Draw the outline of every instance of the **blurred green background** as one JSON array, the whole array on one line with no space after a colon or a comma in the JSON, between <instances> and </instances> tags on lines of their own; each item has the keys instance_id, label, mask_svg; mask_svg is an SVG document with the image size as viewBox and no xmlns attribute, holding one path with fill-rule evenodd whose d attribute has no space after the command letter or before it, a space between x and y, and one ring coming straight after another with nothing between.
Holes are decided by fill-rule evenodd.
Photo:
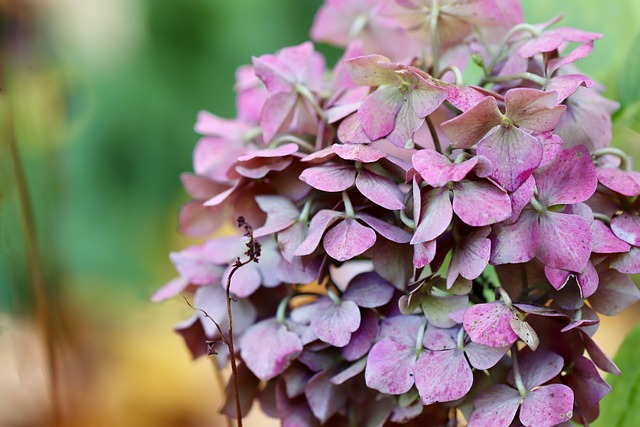
<instances>
[{"instance_id":1,"label":"blurred green background","mask_svg":"<svg viewBox=\"0 0 640 427\"><path fill-rule=\"evenodd\" d=\"M138 339L171 335L170 325L189 314L181 304L154 306L148 300L155 289L175 276L167 254L191 243L176 232L178 209L188 198L180 186L179 172L191 170L191 152L198 136L192 131L197 112L202 108L224 117L234 117L234 70L255 56L304 41L321 0L245 0L233 1L211 0L1 0L0 7L3 35L2 136L13 127L34 207L39 248L45 269L45 278L54 306L71 312L67 325L85 323L88 329L95 327L108 339L118 340L120 331L139 331ZM582 70L607 86L605 94L624 103L616 116L615 144L640 157L637 135L640 94L637 33L640 28L640 1L618 0L605 3L593 0L524 0L525 19L536 24L563 13L566 17L560 24L605 34L590 57L578 64ZM0 146L0 312L29 315L33 298L26 285L29 266L14 171L6 143ZM337 56L337 50L324 46L319 49L328 54L330 64ZM0 327L11 326L5 315ZM180 346L179 340L171 338L171 345ZM180 360L189 363L185 351ZM102 350L106 341L95 342ZM152 313L136 317L137 312Z\"/></svg>"}]
</instances>

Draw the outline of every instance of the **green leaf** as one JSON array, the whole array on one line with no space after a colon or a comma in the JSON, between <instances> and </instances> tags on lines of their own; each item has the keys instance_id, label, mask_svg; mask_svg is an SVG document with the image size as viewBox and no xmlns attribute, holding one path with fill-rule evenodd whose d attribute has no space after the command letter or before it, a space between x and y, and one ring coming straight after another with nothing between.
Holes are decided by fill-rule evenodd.
<instances>
[{"instance_id":1,"label":"green leaf","mask_svg":"<svg viewBox=\"0 0 640 427\"><path fill-rule=\"evenodd\" d=\"M612 392L603 398L601 402L599 419L591 425L595 427L607 427L640 426L640 411L632 409L640 407L640 350L640 325L637 325L624 341L614 360L622 372L620 376L607 375L607 380L612 387Z\"/></svg>"},{"instance_id":2,"label":"green leaf","mask_svg":"<svg viewBox=\"0 0 640 427\"><path fill-rule=\"evenodd\" d=\"M640 48L640 35L636 36L623 64L619 72L618 89L618 96L624 107L629 106L639 101L640 101L640 79L637 78L640 73L640 57L637 53Z\"/></svg>"}]
</instances>

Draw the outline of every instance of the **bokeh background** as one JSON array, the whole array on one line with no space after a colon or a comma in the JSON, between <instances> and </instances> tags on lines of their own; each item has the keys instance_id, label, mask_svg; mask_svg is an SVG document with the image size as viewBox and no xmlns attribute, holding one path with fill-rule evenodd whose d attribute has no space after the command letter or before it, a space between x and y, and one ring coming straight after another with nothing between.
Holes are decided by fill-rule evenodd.
<instances>
[{"instance_id":1,"label":"bokeh background","mask_svg":"<svg viewBox=\"0 0 640 427\"><path fill-rule=\"evenodd\" d=\"M198 137L192 130L198 110L206 109L224 117L234 117L234 70L259 55L304 41L321 0L0 0L1 59L0 78L0 375L0 426L48 426L51 397L47 384L50 348L56 348L59 395L65 426L224 426L224 419L216 414L222 400L210 360L192 361L180 338L171 331L174 324L191 314L183 301L177 299L158 305L148 301L152 292L175 275L167 255L193 242L177 234L177 210L188 198L179 185L178 173L191 170L191 151ZM623 103L615 118L615 144L640 159L640 56L640 2L633 0L523 0L527 22L538 23L564 13L563 24L605 34L592 55L579 64L584 71L607 86L604 94ZM606 319L596 337L611 355L637 319L638 306L614 320ZM278 425L263 419L255 407L246 424L257 426ZM39 334L43 327L55 337L47 346ZM332 63L339 51L320 45ZM22 189L18 164L22 165L26 189ZM33 216L24 204L25 196L31 201ZM32 287L34 275L45 291ZM47 319L37 316L48 308ZM35 237L37 254L31 248Z\"/></svg>"}]
</instances>

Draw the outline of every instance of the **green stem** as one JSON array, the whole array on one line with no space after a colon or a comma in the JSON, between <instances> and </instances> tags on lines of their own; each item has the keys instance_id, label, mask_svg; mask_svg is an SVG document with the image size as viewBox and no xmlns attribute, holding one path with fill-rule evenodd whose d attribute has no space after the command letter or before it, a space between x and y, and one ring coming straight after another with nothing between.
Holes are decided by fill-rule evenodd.
<instances>
[{"instance_id":1,"label":"green stem","mask_svg":"<svg viewBox=\"0 0 640 427\"><path fill-rule=\"evenodd\" d=\"M481 83L481 86L486 83L494 83L507 82L520 79L523 79L531 81L539 85L544 88L548 80L536 74L528 72L524 72L516 74L504 76L486 76Z\"/></svg>"},{"instance_id":2,"label":"green stem","mask_svg":"<svg viewBox=\"0 0 640 427\"><path fill-rule=\"evenodd\" d=\"M296 85L295 90L305 99L306 99L316 112L322 121L326 122L327 118L325 113L317 102L313 95L306 86Z\"/></svg>"},{"instance_id":3,"label":"green stem","mask_svg":"<svg viewBox=\"0 0 640 427\"><path fill-rule=\"evenodd\" d=\"M529 24L523 23L515 26L503 37L496 52L493 56L487 69L487 75L490 75L493 71L497 63L500 58L502 53L512 36L516 33L520 31L526 31L530 32L534 36L539 35L539 31L533 26Z\"/></svg>"},{"instance_id":4,"label":"green stem","mask_svg":"<svg viewBox=\"0 0 640 427\"><path fill-rule=\"evenodd\" d=\"M56 340L54 327L55 323L51 308L45 280L44 269L38 246L35 217L31 200L25 172L22 163L16 140L16 126L12 111L11 99L9 97L8 119L8 130L6 139L14 169L18 198L21 207L28 261L29 284L34 301L36 320L43 338L47 360L47 365L52 415L52 427L62 426L61 400L58 371L58 354L56 350Z\"/></svg>"},{"instance_id":5,"label":"green stem","mask_svg":"<svg viewBox=\"0 0 640 427\"><path fill-rule=\"evenodd\" d=\"M534 197L536 196L532 196L530 203L539 214L543 214L546 210L542 204Z\"/></svg>"},{"instance_id":6,"label":"green stem","mask_svg":"<svg viewBox=\"0 0 640 427\"><path fill-rule=\"evenodd\" d=\"M410 219L406 214L402 208L399 212L399 216L402 223L408 227L412 229L416 229L416 224L414 220Z\"/></svg>"},{"instance_id":7,"label":"green stem","mask_svg":"<svg viewBox=\"0 0 640 427\"><path fill-rule=\"evenodd\" d=\"M293 135L282 135L272 140L269 145L275 148L281 145L282 143L291 142L295 143L302 148L306 149L310 154L316 151L315 147L308 142L301 138Z\"/></svg>"},{"instance_id":8,"label":"green stem","mask_svg":"<svg viewBox=\"0 0 640 427\"><path fill-rule=\"evenodd\" d=\"M599 149L592 152L591 154L594 158L601 157L605 155L611 155L615 156L619 158L621 162L620 164L620 168L626 171L630 171L630 163L629 156L623 151L617 148L613 147L608 147Z\"/></svg>"},{"instance_id":9,"label":"green stem","mask_svg":"<svg viewBox=\"0 0 640 427\"><path fill-rule=\"evenodd\" d=\"M433 123L429 116L426 116L425 119L426 122L431 135L433 140L434 146L435 149L438 153L443 154L442 147L441 147L439 138L437 134L437 132Z\"/></svg>"},{"instance_id":10,"label":"green stem","mask_svg":"<svg viewBox=\"0 0 640 427\"><path fill-rule=\"evenodd\" d=\"M512 356L514 376L516 386L520 394L523 398L527 395L527 391L524 385L521 374L519 368L518 358L517 353L517 347L514 345L511 350Z\"/></svg>"},{"instance_id":11,"label":"green stem","mask_svg":"<svg viewBox=\"0 0 640 427\"><path fill-rule=\"evenodd\" d=\"M458 85L462 85L463 83L463 77L461 72L459 68L453 65L448 65L440 71L439 76L440 79L449 71L453 73L455 77L455 84Z\"/></svg>"},{"instance_id":12,"label":"green stem","mask_svg":"<svg viewBox=\"0 0 640 427\"><path fill-rule=\"evenodd\" d=\"M608 225L611 223L611 219L606 215L601 213L595 212L592 214L594 215L594 219L600 220L601 221Z\"/></svg>"},{"instance_id":13,"label":"green stem","mask_svg":"<svg viewBox=\"0 0 640 427\"><path fill-rule=\"evenodd\" d=\"M418 356L424 349L423 340L425 331L427 326L427 321L425 317L418 331L418 334L416 338L416 352Z\"/></svg>"},{"instance_id":14,"label":"green stem","mask_svg":"<svg viewBox=\"0 0 640 427\"><path fill-rule=\"evenodd\" d=\"M307 223L309 220L309 215L313 200L313 198L309 198L305 203L303 207L303 209L299 217L299 221L302 222Z\"/></svg>"},{"instance_id":15,"label":"green stem","mask_svg":"<svg viewBox=\"0 0 640 427\"><path fill-rule=\"evenodd\" d=\"M349 197L348 196L346 191L342 191L342 197L344 205L345 211L348 217L352 218L355 217L355 212L351 201Z\"/></svg>"}]
</instances>

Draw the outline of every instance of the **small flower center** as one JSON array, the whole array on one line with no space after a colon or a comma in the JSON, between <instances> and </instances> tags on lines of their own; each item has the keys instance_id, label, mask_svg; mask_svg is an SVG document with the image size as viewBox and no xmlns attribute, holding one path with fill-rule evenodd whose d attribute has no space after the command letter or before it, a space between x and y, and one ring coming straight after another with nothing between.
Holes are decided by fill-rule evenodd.
<instances>
[{"instance_id":1,"label":"small flower center","mask_svg":"<svg viewBox=\"0 0 640 427\"><path fill-rule=\"evenodd\" d=\"M512 126L512 121L506 116L502 116L501 122L501 126L505 128L508 128Z\"/></svg>"}]
</instances>

